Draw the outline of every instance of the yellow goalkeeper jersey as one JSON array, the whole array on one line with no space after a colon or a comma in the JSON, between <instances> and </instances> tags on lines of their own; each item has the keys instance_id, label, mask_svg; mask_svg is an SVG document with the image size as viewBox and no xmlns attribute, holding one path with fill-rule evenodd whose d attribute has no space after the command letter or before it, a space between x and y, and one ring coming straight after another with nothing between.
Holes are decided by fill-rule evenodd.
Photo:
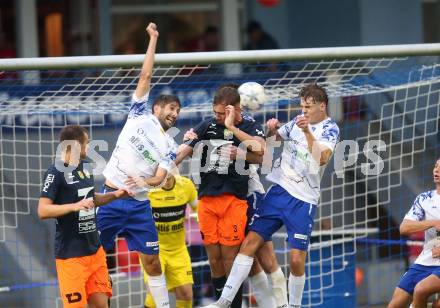
<instances>
[{"instance_id":1,"label":"yellow goalkeeper jersey","mask_svg":"<svg viewBox=\"0 0 440 308\"><path fill-rule=\"evenodd\" d=\"M185 234L184 223L186 206L189 204L193 209L196 209L197 203L197 191L192 181L188 178L180 176L175 176L175 183L173 188L169 189L159 188L150 190L148 194L148 198L150 201L153 215L158 233L160 249L169 251L178 249L186 245L185 240Z\"/></svg>"}]
</instances>

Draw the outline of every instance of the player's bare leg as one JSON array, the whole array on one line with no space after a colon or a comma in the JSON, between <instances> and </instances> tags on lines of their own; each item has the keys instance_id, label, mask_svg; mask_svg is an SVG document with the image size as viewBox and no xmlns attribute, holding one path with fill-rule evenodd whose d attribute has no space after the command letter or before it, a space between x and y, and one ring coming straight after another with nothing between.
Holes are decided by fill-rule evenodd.
<instances>
[{"instance_id":1,"label":"player's bare leg","mask_svg":"<svg viewBox=\"0 0 440 308\"><path fill-rule=\"evenodd\" d=\"M395 289L391 300L387 307L390 308L395 308L408 307L411 303L412 298L410 294L402 289L399 288L399 287L395 288Z\"/></svg>"},{"instance_id":2,"label":"player's bare leg","mask_svg":"<svg viewBox=\"0 0 440 308\"><path fill-rule=\"evenodd\" d=\"M159 255L151 255L140 253L139 254L140 259L145 270L149 277L148 282L148 286L155 303L157 307L169 307L169 300L165 277L162 272L159 257Z\"/></svg>"},{"instance_id":3,"label":"player's bare leg","mask_svg":"<svg viewBox=\"0 0 440 308\"><path fill-rule=\"evenodd\" d=\"M305 283L305 264L307 255L306 251L295 249L291 249L290 254L290 272L288 285L289 289L289 307L300 307L301 305L303 291Z\"/></svg>"},{"instance_id":4,"label":"player's bare leg","mask_svg":"<svg viewBox=\"0 0 440 308\"><path fill-rule=\"evenodd\" d=\"M91 308L107 308L109 307L108 302L109 302L109 298L107 294L100 292L96 292L98 293L92 293L89 298L88 301L88 307Z\"/></svg>"},{"instance_id":5,"label":"player's bare leg","mask_svg":"<svg viewBox=\"0 0 440 308\"><path fill-rule=\"evenodd\" d=\"M186 284L177 287L174 289L176 300L176 308L192 308L193 293L192 284Z\"/></svg>"},{"instance_id":6,"label":"player's bare leg","mask_svg":"<svg viewBox=\"0 0 440 308\"><path fill-rule=\"evenodd\" d=\"M419 282L416 286L414 290L413 298L413 302L412 304L414 308L426 308L428 299L432 294L439 292L440 279L437 275L431 274L431 275Z\"/></svg>"}]
</instances>

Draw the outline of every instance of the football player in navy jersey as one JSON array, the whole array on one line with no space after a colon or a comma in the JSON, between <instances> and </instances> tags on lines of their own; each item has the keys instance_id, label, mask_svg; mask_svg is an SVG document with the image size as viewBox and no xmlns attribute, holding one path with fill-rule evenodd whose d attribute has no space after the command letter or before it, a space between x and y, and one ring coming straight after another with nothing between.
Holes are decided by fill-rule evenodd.
<instances>
[{"instance_id":1,"label":"football player in navy jersey","mask_svg":"<svg viewBox=\"0 0 440 308\"><path fill-rule=\"evenodd\" d=\"M243 242L234 263L220 299L207 307L228 307L251 269L254 255L265 242L270 241L273 234L284 225L288 235L287 239L290 250L289 303L289 307L300 307L305 281L305 264L315 212L319 202L320 192L320 181L325 167L331 157L336 144L339 140L339 129L337 125L327 114L327 108L328 98L325 89L315 84L311 84L304 87L300 93L302 113L287 123L281 126L277 119L271 119L267 122L268 136L284 142L282 155L275 163L267 178L273 185L268 191L261 205L254 216L250 224L250 231Z\"/></svg>"},{"instance_id":2,"label":"football player in navy jersey","mask_svg":"<svg viewBox=\"0 0 440 308\"><path fill-rule=\"evenodd\" d=\"M254 163L247 157L237 157L233 159L220 155L221 149L231 145L237 147L244 145L244 150L250 153L257 162L261 162L264 153L265 143L263 130L260 124L249 118L242 115L240 105L240 97L237 89L230 87L224 87L217 90L213 102L213 117L207 119L185 134L192 141L181 147L176 162L180 162L184 157L192 154L193 148L202 149L200 174L201 180L199 188L199 209L198 213L200 229L210 264L212 279L218 297L219 296L231 267L233 261L245 236L245 230L247 222L246 214L248 206L246 199L248 191L249 173L249 163ZM241 307L242 300L240 291L230 307Z\"/></svg>"},{"instance_id":3,"label":"football player in navy jersey","mask_svg":"<svg viewBox=\"0 0 440 308\"><path fill-rule=\"evenodd\" d=\"M100 243L96 226L95 211L94 206L100 206L118 198L126 196L127 192L122 189L104 194L95 193L93 173L85 159L88 140L88 133L83 127L76 125L71 125L63 128L60 135L60 144L63 148L61 157L46 170L38 206L38 214L41 219L56 218L55 257L59 286L64 307L86 307L88 303L93 307L107 307L109 297L113 295L106 262L105 253Z\"/></svg>"}]
</instances>

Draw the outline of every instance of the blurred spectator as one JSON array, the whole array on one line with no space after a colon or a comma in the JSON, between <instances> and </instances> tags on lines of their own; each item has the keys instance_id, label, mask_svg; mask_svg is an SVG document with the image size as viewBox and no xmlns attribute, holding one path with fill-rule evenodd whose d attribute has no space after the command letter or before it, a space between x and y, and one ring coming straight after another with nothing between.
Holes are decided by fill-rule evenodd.
<instances>
[{"instance_id":1,"label":"blurred spectator","mask_svg":"<svg viewBox=\"0 0 440 308\"><path fill-rule=\"evenodd\" d=\"M260 23L256 21L249 21L246 29L248 36L248 42L244 49L249 50L255 50L276 49L280 48L278 44L274 38L263 30Z\"/></svg>"},{"instance_id":2,"label":"blurred spectator","mask_svg":"<svg viewBox=\"0 0 440 308\"><path fill-rule=\"evenodd\" d=\"M184 51L191 52L219 51L219 36L217 27L213 26L207 26L203 34L196 38L189 41L185 46Z\"/></svg>"}]
</instances>

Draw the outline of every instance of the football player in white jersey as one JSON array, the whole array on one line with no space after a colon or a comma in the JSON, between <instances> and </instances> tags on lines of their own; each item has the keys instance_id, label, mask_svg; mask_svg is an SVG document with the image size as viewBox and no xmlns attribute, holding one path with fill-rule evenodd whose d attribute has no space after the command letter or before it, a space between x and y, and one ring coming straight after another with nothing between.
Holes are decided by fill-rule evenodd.
<instances>
[{"instance_id":1,"label":"football player in white jersey","mask_svg":"<svg viewBox=\"0 0 440 308\"><path fill-rule=\"evenodd\" d=\"M388 307L408 307L413 299L413 308L427 307L427 300L430 295L440 291L440 240L439 236L440 228L440 159L437 160L433 170L433 178L436 188L430 191L424 192L417 196L412 206L404 218L400 226L400 233L403 235L409 235L416 232L425 231L425 238L422 252L402 277L394 292Z\"/></svg>"},{"instance_id":2,"label":"football player in white jersey","mask_svg":"<svg viewBox=\"0 0 440 308\"><path fill-rule=\"evenodd\" d=\"M276 140L284 140L282 156L275 162L272 171L266 178L274 183L267 193L260 208L254 216L250 225L250 231L242 244L222 293L221 299L207 307L227 307L239 287L248 275L252 265L254 255L265 242L271 241L271 237L283 224L286 228L290 250L289 303L289 307L300 307L305 281L305 262L314 218L320 195L320 180L325 167L331 157L336 144L339 140L339 129L336 123L328 117L326 110L328 99L325 89L315 84L311 84L304 87L300 93L302 113L286 124L280 127L278 119L272 119L267 122L268 136L276 136Z\"/></svg>"},{"instance_id":3,"label":"football player in white jersey","mask_svg":"<svg viewBox=\"0 0 440 308\"><path fill-rule=\"evenodd\" d=\"M138 252L144 268L150 277L148 285L157 307L169 307L168 293L165 278L162 272L158 255L159 249L158 237L149 202L147 198L147 193L150 188L161 184L173 167L177 146L173 139L165 132L174 125L180 111L180 103L177 97L170 95L160 95L154 101L152 107L147 104L150 89L156 46L159 33L155 24L150 23L146 30L150 39L137 86L132 98L132 105L129 111L128 118L118 138L116 146L108 163L103 173L106 179L105 186L105 191L111 191L120 188L128 188L136 195L110 203L106 209L100 209L97 214L97 222L100 233L100 240L106 251L113 249L115 238L118 234L123 234L127 242L129 250Z\"/></svg>"}]
</instances>

